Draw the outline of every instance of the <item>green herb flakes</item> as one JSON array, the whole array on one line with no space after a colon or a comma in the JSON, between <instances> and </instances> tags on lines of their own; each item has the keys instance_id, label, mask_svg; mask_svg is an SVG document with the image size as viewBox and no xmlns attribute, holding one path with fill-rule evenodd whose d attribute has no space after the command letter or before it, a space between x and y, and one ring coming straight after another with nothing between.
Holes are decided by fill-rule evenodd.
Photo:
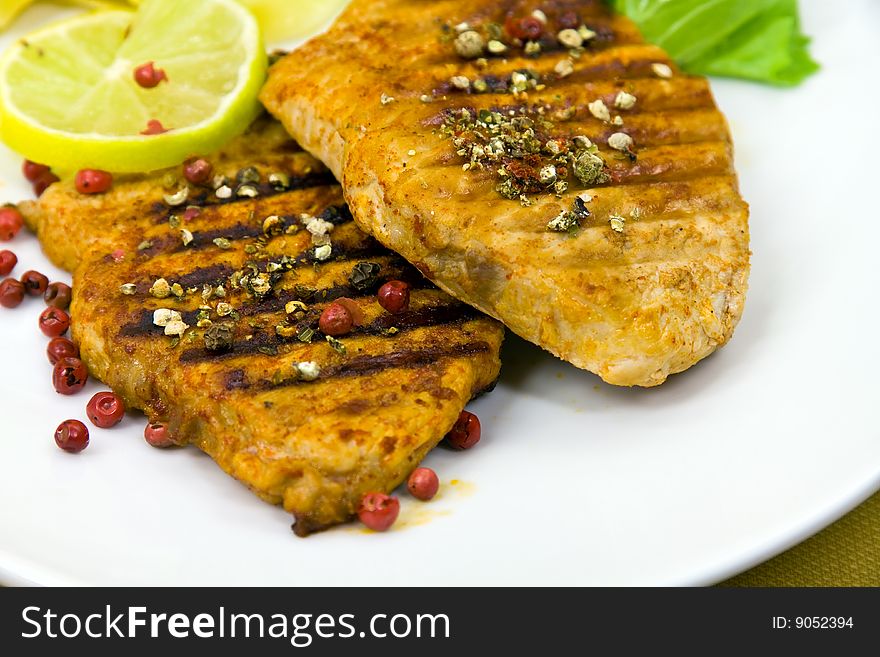
<instances>
[{"instance_id":1,"label":"green herb flakes","mask_svg":"<svg viewBox=\"0 0 880 657\"><path fill-rule=\"evenodd\" d=\"M329 345L336 351L342 355L346 355L347 351L345 345L341 341L337 339L332 336L327 335L325 338Z\"/></svg>"},{"instance_id":2,"label":"green herb flakes","mask_svg":"<svg viewBox=\"0 0 880 657\"><path fill-rule=\"evenodd\" d=\"M348 280L354 288L360 291L364 291L370 289L375 286L381 267L378 263L362 262L356 264L353 268Z\"/></svg>"}]
</instances>

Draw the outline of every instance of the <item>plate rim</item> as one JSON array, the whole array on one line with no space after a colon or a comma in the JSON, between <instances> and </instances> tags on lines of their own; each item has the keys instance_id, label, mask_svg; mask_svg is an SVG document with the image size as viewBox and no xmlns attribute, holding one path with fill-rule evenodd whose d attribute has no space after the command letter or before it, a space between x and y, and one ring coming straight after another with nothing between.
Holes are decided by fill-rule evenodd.
<instances>
[{"instance_id":1,"label":"plate rim","mask_svg":"<svg viewBox=\"0 0 880 657\"><path fill-rule=\"evenodd\" d=\"M880 490L880 468L875 468L870 474L854 483L850 482L840 485L835 496L825 495L821 503L804 510L789 522L772 526L762 532L749 534L748 547L710 555L696 567L665 572L664 579L672 586L704 586L716 584L766 561L801 543L843 517ZM0 583L10 586L126 586L126 582L92 582L68 575L50 565L42 565L28 556L11 553L5 545L0 545ZM589 575L582 572L574 578L582 581ZM342 586L342 583L332 583L327 586ZM417 581L409 586L420 586Z\"/></svg>"}]
</instances>

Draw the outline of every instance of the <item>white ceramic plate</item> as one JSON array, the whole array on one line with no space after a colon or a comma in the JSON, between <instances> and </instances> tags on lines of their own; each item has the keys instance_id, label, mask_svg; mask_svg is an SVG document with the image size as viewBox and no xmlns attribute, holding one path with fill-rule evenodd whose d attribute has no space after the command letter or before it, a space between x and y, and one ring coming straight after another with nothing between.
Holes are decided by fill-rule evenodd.
<instances>
[{"instance_id":1,"label":"white ceramic plate","mask_svg":"<svg viewBox=\"0 0 880 657\"><path fill-rule=\"evenodd\" d=\"M438 450L427 458L444 482L440 500L427 504L407 501L395 531L372 536L351 525L301 540L293 536L286 513L261 502L195 450L159 451L143 444L143 419L132 414L118 429L92 431L92 445L77 457L57 450L51 436L60 419L84 416L84 404L99 385L71 399L54 394L36 320L41 304L34 301L12 311L0 309L0 464L0 574L6 583L183 585L482 584L700 584L714 582L772 556L840 516L880 487L880 419L876 370L880 364L877 247L880 237L877 203L877 133L880 4L868 0L833 3L803 2L805 29L816 37L813 51L825 68L800 89L783 91L745 83L718 80L714 90L733 127L743 193L752 206L753 270L746 313L729 347L655 390L613 389L512 336L506 342L502 380L494 393L472 404L485 426L483 443L467 454ZM33 237L21 235L11 245L22 261L16 272L35 267L60 280L69 278L47 263ZM0 152L0 200L27 197L16 155ZM30 29L46 13L33 12L19 29Z\"/></svg>"}]
</instances>

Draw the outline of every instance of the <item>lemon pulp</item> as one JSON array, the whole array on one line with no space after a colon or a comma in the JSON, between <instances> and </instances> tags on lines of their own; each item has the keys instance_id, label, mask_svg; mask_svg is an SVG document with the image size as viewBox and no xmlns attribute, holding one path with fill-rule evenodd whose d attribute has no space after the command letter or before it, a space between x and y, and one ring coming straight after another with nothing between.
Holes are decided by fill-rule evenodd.
<instances>
[{"instance_id":1,"label":"lemon pulp","mask_svg":"<svg viewBox=\"0 0 880 657\"><path fill-rule=\"evenodd\" d=\"M233 0L188 0L185 12L175 0L143 0L137 12L109 11L78 16L43 29L13 44L0 61L0 139L29 159L66 170L88 167L120 172L149 170L173 165L192 155L212 151L246 128L260 109L256 96L265 77L266 57L258 26L251 13ZM166 73L168 80L146 90L134 81L134 68L151 61ZM156 135L142 136L150 121L159 121L168 132Z\"/></svg>"}]
</instances>

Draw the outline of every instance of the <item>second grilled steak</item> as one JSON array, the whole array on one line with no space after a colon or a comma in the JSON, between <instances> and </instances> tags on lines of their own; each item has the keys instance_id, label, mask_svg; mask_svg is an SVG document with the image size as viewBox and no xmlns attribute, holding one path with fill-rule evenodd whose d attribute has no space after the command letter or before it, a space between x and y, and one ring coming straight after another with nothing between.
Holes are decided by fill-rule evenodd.
<instances>
[{"instance_id":1,"label":"second grilled steak","mask_svg":"<svg viewBox=\"0 0 880 657\"><path fill-rule=\"evenodd\" d=\"M469 399L492 385L498 374L502 326L437 290L412 267L357 229L337 187L324 167L296 148L274 122L261 120L249 133L210 159L232 195L211 186L186 185L175 170L119 179L110 193L88 197L78 194L70 183L53 185L38 202L21 206L52 259L74 269L73 334L92 373L155 421L167 422L177 443L196 445L266 501L281 504L296 517L295 530L302 535L351 518L364 492L394 489L447 432ZM350 333L330 340L318 328L318 317L330 301L346 299L360 320ZM390 315L377 304L376 289L388 279L404 279L414 288L408 311Z\"/></svg>"},{"instance_id":2,"label":"second grilled steak","mask_svg":"<svg viewBox=\"0 0 880 657\"><path fill-rule=\"evenodd\" d=\"M340 180L359 226L415 264L446 291L502 321L520 335L613 384L652 386L696 363L729 340L743 310L749 267L747 208L738 191L729 132L705 79L681 74L661 49L644 43L635 26L599 0L429 0L355 0L331 30L273 65L261 99L305 148L326 162Z\"/></svg>"}]
</instances>

